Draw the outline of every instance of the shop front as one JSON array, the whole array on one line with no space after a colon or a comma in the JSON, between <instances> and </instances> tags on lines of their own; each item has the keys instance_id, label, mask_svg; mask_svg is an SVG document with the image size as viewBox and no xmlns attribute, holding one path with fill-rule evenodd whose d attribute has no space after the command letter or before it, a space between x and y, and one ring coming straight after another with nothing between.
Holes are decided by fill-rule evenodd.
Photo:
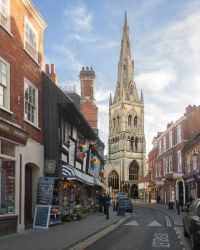
<instances>
[{"instance_id":1,"label":"shop front","mask_svg":"<svg viewBox=\"0 0 200 250\"><path fill-rule=\"evenodd\" d=\"M63 165L62 168L62 174L64 179L63 182L63 193L61 197L62 203L61 201L62 211L63 215L81 218L83 217L87 214L95 211L95 202L96 198L95 189L94 185L95 185L94 179L93 177L86 174L68 165Z\"/></svg>"},{"instance_id":2,"label":"shop front","mask_svg":"<svg viewBox=\"0 0 200 250\"><path fill-rule=\"evenodd\" d=\"M16 152L17 152L18 147L25 146L27 139L27 133L23 130L17 125L15 126L0 119L0 235L3 235L17 232L17 229L19 217L19 201L20 193L18 184L19 182L19 174L18 170L20 165L19 158Z\"/></svg>"}]
</instances>

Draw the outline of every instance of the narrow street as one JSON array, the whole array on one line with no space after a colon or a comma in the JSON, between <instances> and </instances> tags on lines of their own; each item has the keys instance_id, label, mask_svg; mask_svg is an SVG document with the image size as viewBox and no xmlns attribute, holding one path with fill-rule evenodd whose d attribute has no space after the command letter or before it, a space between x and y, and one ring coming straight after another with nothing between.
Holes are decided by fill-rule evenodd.
<instances>
[{"instance_id":1,"label":"narrow street","mask_svg":"<svg viewBox=\"0 0 200 250\"><path fill-rule=\"evenodd\" d=\"M149 249L147 250L156 249L169 249L169 248L178 250L185 249L176 229L173 224L168 215L160 211L150 207L139 204L135 204L133 214L118 227L108 234L102 237L97 235L92 238L94 239L87 240L82 242L78 245L71 248L72 250L85 249L89 250L98 249L120 250L123 249L130 250L128 249L142 250ZM93 244L89 243L95 241Z\"/></svg>"}]
</instances>

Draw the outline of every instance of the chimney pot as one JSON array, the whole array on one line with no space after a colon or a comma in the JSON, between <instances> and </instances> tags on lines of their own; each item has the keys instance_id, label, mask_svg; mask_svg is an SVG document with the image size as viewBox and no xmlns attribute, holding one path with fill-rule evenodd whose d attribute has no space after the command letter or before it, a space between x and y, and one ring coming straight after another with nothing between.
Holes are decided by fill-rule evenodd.
<instances>
[{"instance_id":1,"label":"chimney pot","mask_svg":"<svg viewBox=\"0 0 200 250\"><path fill-rule=\"evenodd\" d=\"M55 74L55 65L53 64L51 64L51 74Z\"/></svg>"},{"instance_id":2,"label":"chimney pot","mask_svg":"<svg viewBox=\"0 0 200 250\"><path fill-rule=\"evenodd\" d=\"M45 64L45 72L48 76L49 74L49 64Z\"/></svg>"}]
</instances>

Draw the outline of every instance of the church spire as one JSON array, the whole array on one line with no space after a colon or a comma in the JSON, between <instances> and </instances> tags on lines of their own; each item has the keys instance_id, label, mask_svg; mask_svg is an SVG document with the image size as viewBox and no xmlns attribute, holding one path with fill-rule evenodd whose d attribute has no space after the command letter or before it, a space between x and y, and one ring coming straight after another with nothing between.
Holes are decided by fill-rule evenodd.
<instances>
[{"instance_id":1,"label":"church spire","mask_svg":"<svg viewBox=\"0 0 200 250\"><path fill-rule=\"evenodd\" d=\"M114 98L113 103L123 100L128 100L136 102L139 102L139 99L136 87L134 81L134 65L132 61L131 54L130 42L129 37L129 30L128 26L127 15L125 11L125 16L124 23L122 39L121 44L120 58L118 64L118 77L116 89Z\"/></svg>"}]
</instances>

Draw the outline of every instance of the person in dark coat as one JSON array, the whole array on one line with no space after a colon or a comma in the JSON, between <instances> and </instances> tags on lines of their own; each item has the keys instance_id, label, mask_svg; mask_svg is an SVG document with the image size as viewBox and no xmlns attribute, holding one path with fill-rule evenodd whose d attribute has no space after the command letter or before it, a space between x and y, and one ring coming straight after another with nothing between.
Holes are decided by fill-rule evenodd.
<instances>
[{"instance_id":1,"label":"person in dark coat","mask_svg":"<svg viewBox=\"0 0 200 250\"><path fill-rule=\"evenodd\" d=\"M107 194L104 199L105 199L105 209L106 219L109 219L109 210L111 199L110 195L108 194Z\"/></svg>"}]
</instances>

